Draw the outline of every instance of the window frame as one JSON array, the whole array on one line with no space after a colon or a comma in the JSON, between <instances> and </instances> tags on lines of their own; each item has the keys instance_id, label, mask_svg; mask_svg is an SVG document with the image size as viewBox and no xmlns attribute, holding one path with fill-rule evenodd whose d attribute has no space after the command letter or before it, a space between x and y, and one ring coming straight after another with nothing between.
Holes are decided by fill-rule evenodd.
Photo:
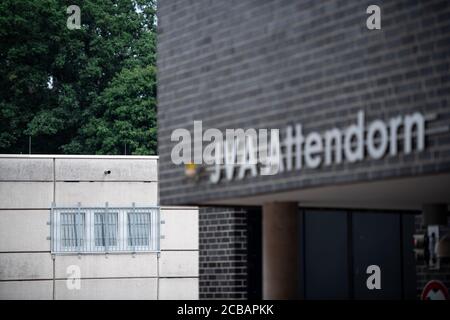
<instances>
[{"instance_id":1,"label":"window frame","mask_svg":"<svg viewBox=\"0 0 450 320\"><path fill-rule=\"evenodd\" d=\"M92 222L91 227L91 234L93 246L97 252L104 250L105 252L118 250L120 247L120 243L121 225L119 217L119 212L112 210L99 211L94 211L92 215L94 221ZM105 227L103 216L112 216L114 215L117 217L115 227L116 225L115 238L115 244L111 245L110 243L106 244L105 242L104 225ZM97 239L100 239L96 235L96 227L97 225L96 216L102 216L101 226L102 230L102 238L103 244L99 245L97 243ZM112 230L108 230L109 233ZM109 221L107 224L110 225Z\"/></svg>"},{"instance_id":2,"label":"window frame","mask_svg":"<svg viewBox=\"0 0 450 320\"><path fill-rule=\"evenodd\" d=\"M138 210L134 210L136 211L130 211L126 212L126 218L127 242L127 246L132 250L145 250L145 248L150 248L151 246L152 234L152 224L151 217L149 212L141 212ZM148 221L145 221L144 224L147 222L149 227L147 237L145 238L147 241L147 245L134 244L130 244L130 240L136 240L136 239L132 237L131 232L132 229L130 215L135 215L139 216L140 215L144 215L148 216ZM140 229L135 226L134 230L139 230L137 233L140 233ZM139 227L143 224L137 226L139 226Z\"/></svg>"},{"instance_id":3,"label":"window frame","mask_svg":"<svg viewBox=\"0 0 450 320\"><path fill-rule=\"evenodd\" d=\"M64 210L57 214L57 218L59 221L60 228L59 232L60 236L59 239L58 238L60 247L64 249L61 251L68 252L77 251L84 246L88 240L86 229L86 215L84 211L77 210L73 211L68 210ZM73 215L73 223L67 223L67 217L63 219L63 216L67 216L69 215ZM72 233L69 239L66 237L63 238L63 232L66 236L67 233ZM75 241L75 245L66 245L68 241ZM81 225L77 219L80 216L82 217L81 222ZM74 230L69 230L72 229L72 225ZM81 235L81 237L78 236Z\"/></svg>"},{"instance_id":4,"label":"window frame","mask_svg":"<svg viewBox=\"0 0 450 320\"><path fill-rule=\"evenodd\" d=\"M82 207L80 203L78 207L58 207L53 204L51 211L50 223L51 227L51 254L83 254L106 253L121 253L156 252L160 252L160 229L161 223L159 206L147 207L137 207L133 205L132 207L108 207L107 204L103 207ZM63 224L60 216L65 213L78 214L83 214L82 232L83 236L80 244L76 246L63 246ZM108 215L113 214L117 215L117 224L115 238L115 245L107 245L104 241L101 246L97 241L99 238L96 233L96 229L99 225L96 221L96 216L105 214ZM148 229L148 235L146 239L147 245L130 245L130 240L133 232L141 232L139 231L130 231L129 227L131 220L129 216L133 214L137 214L137 216L144 214L148 217L144 224L144 230ZM102 241L109 239L102 230Z\"/></svg>"}]
</instances>

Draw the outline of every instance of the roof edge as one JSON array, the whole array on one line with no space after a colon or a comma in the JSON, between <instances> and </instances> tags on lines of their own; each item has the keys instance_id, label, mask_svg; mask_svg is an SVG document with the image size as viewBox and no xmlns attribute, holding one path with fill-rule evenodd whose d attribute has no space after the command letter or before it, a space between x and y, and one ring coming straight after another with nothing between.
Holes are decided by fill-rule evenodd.
<instances>
[{"instance_id":1,"label":"roof edge","mask_svg":"<svg viewBox=\"0 0 450 320\"><path fill-rule=\"evenodd\" d=\"M0 158L22 158L27 159L25 158L38 159L125 159L144 159L148 160L152 159L156 160L160 159L158 155L147 155L149 156L143 155L62 155L30 154L0 154Z\"/></svg>"}]
</instances>

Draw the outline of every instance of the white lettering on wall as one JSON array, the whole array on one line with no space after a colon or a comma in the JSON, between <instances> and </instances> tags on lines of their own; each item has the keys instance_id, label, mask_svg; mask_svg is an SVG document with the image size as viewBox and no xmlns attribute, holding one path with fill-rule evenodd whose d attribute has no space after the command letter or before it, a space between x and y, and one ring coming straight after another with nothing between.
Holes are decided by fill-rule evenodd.
<instances>
[{"instance_id":1,"label":"white lettering on wall","mask_svg":"<svg viewBox=\"0 0 450 320\"><path fill-rule=\"evenodd\" d=\"M395 156L401 151L408 155L414 151L421 152L425 147L425 117L419 112L403 116L396 116L387 120L377 119L366 123L364 111L359 111L356 115L356 120L345 128L332 128L323 132L311 131L305 135L302 124L290 125L286 127L283 141L280 140L280 133L278 129L271 129L269 138L267 129L225 129L225 139L222 131L213 128L207 129L203 134L201 121L194 121L194 140L192 149L191 133L186 129L175 129L171 136L171 141L177 142L171 153L173 163L178 165L193 163L214 166L214 170L210 177L210 182L218 183L224 176L229 182L236 178L243 179L247 176L272 175L282 172L288 172L293 170L316 169L322 166L329 166L346 162L353 163L363 161L365 157L377 160L387 155ZM203 141L207 143L203 150Z\"/></svg>"}]
</instances>

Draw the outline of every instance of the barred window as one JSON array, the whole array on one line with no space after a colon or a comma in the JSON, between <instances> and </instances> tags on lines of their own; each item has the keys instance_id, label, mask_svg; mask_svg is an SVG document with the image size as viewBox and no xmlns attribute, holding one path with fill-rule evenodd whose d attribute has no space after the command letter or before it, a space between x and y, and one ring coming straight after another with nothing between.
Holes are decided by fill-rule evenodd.
<instances>
[{"instance_id":1,"label":"barred window","mask_svg":"<svg viewBox=\"0 0 450 320\"><path fill-rule=\"evenodd\" d=\"M95 237L95 246L105 246L109 247L113 246L117 246L118 224L118 213L116 212L111 213L101 212L97 212L93 214L95 219L94 225Z\"/></svg>"},{"instance_id":2,"label":"barred window","mask_svg":"<svg viewBox=\"0 0 450 320\"><path fill-rule=\"evenodd\" d=\"M160 212L158 207L138 207L114 208L106 206L104 207L80 207L64 208L52 207L51 224L51 249L52 253L82 253L115 252L159 251L160 235Z\"/></svg>"},{"instance_id":3,"label":"barred window","mask_svg":"<svg viewBox=\"0 0 450 320\"><path fill-rule=\"evenodd\" d=\"M60 216L61 222L61 238L62 246L67 249L73 249L78 247L83 246L85 235L85 216L84 212L62 212Z\"/></svg>"},{"instance_id":4,"label":"barred window","mask_svg":"<svg viewBox=\"0 0 450 320\"><path fill-rule=\"evenodd\" d=\"M150 214L146 212L128 212L128 230L129 234L128 241L128 245L134 247L148 246L149 242L151 229L150 226Z\"/></svg>"}]
</instances>

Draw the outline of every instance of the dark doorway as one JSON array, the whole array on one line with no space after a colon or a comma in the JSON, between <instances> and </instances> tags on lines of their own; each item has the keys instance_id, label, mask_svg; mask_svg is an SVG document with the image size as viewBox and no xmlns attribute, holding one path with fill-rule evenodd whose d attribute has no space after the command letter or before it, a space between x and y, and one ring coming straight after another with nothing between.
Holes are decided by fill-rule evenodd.
<instances>
[{"instance_id":1,"label":"dark doorway","mask_svg":"<svg viewBox=\"0 0 450 320\"><path fill-rule=\"evenodd\" d=\"M303 280L305 288L305 299L349 299L348 259L347 228L347 212L317 211L306 211L304 218L304 244L303 246L305 254L304 260L305 276Z\"/></svg>"},{"instance_id":2,"label":"dark doorway","mask_svg":"<svg viewBox=\"0 0 450 320\"><path fill-rule=\"evenodd\" d=\"M414 213L408 213L368 211L301 209L302 221L302 262L301 279L302 296L306 299L413 299L415 295L415 264L412 252L412 236L414 228ZM366 271L372 265L380 266L381 272L381 289L369 290L366 283L369 276Z\"/></svg>"},{"instance_id":3,"label":"dark doorway","mask_svg":"<svg viewBox=\"0 0 450 320\"><path fill-rule=\"evenodd\" d=\"M261 208L252 208L247 210L247 298L253 300L258 300L262 299L262 212Z\"/></svg>"}]
</instances>

